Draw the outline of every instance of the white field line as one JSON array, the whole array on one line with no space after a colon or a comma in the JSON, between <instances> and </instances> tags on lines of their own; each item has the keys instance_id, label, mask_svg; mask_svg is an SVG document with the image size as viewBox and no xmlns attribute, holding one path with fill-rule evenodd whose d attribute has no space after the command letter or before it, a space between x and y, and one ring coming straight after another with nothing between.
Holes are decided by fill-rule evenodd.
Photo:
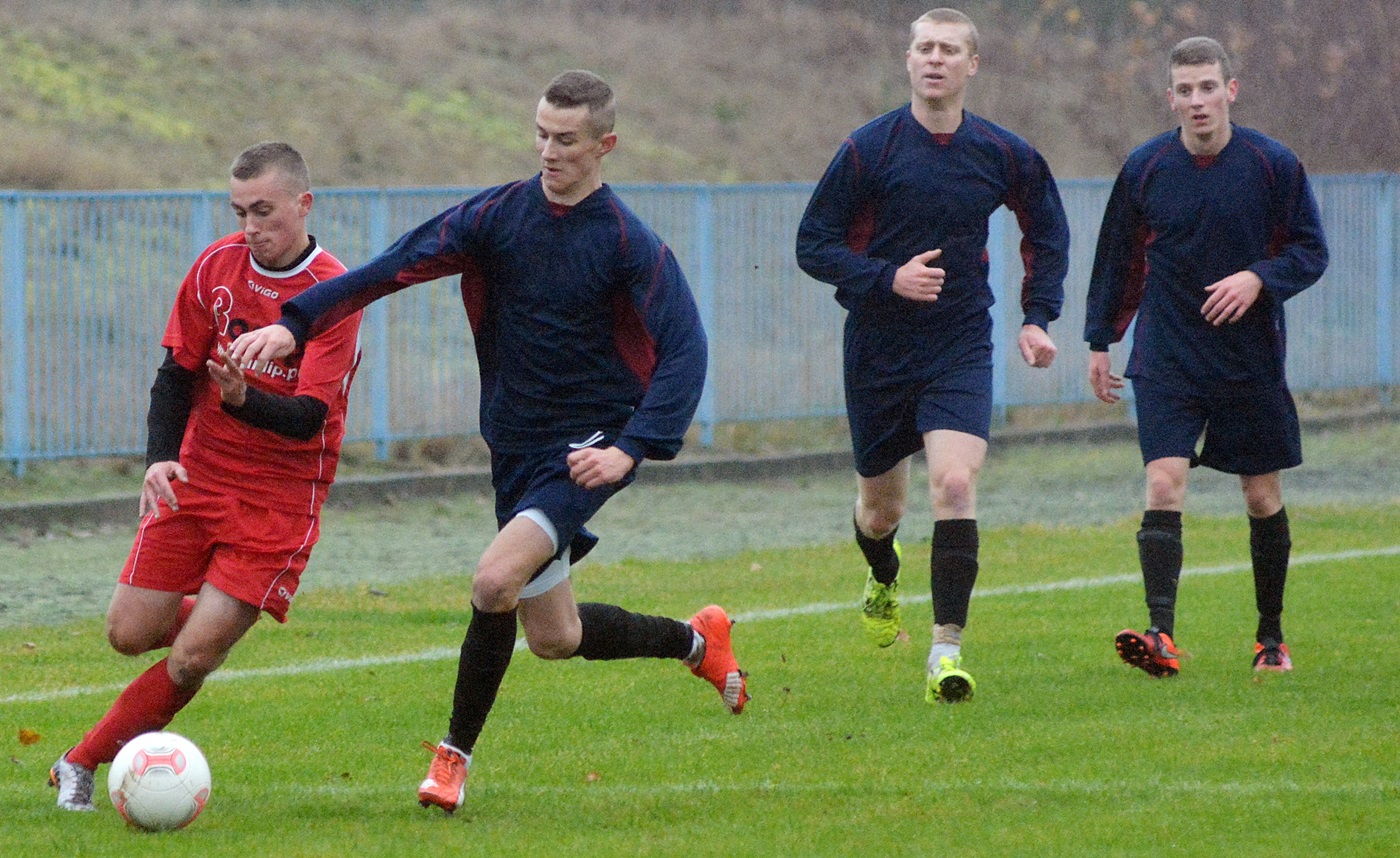
<instances>
[{"instance_id":1,"label":"white field line","mask_svg":"<svg viewBox=\"0 0 1400 858\"><path fill-rule=\"evenodd\" d=\"M212 674L207 681L228 681L275 676L289 676L331 672L387 665L417 663L450 659L459 656L459 647L443 647L412 653L344 659L327 659L274 667L225 670ZM980 598L1085 589L1140 582L1140 574L1136 572L1089 578L1085 577L1039 583L985 588L974 591L973 596ZM851 602L829 602L744 612L730 615L735 622L762 621L850 610ZM109 694L121 691L126 684L110 684L95 686L80 686L0 696L0 704L38 703L91 694ZM1376 557L1400 555L1400 544L1375 548L1296 556L1290 559L1290 567ZM1185 569L1182 576L1209 576L1248 571L1252 568L1247 562ZM929 594L901 597L905 604L931 601ZM516 641L516 651L525 649L524 638Z\"/></svg>"},{"instance_id":2,"label":"white field line","mask_svg":"<svg viewBox=\"0 0 1400 858\"><path fill-rule=\"evenodd\" d=\"M723 783L706 780L657 784L645 783L608 783L607 778L590 783L547 785L480 781L473 779L472 790L474 795L567 796L572 802L587 791L623 796L747 794L756 798L848 793L854 797L874 797L886 792L921 791L929 796L950 788L962 791L989 789L999 793L1119 796L1143 790L1141 778L1118 780L1080 779L1057 779L1038 781L1010 778L977 778L970 780L903 782L892 788L869 784L856 785L836 781L816 783L764 781ZM1301 796L1385 800L1400 784L1394 780L1317 783L1263 779L1257 782L1210 782L1197 780L1172 783L1171 788L1176 794L1251 797L1268 797L1283 793ZM398 800L402 797L402 785L381 783L257 784L258 796L284 796L291 800L303 800L310 796L364 800L379 798ZM0 785L0 796L33 795L34 784L16 781Z\"/></svg>"}]
</instances>

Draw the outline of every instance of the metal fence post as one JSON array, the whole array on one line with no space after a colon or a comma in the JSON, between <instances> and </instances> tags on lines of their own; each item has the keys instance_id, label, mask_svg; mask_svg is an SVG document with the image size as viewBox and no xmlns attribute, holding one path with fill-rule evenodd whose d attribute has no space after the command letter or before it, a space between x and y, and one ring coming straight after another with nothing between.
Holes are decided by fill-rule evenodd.
<instances>
[{"instance_id":1,"label":"metal fence post","mask_svg":"<svg viewBox=\"0 0 1400 858\"><path fill-rule=\"evenodd\" d=\"M696 261L693 288L701 320L709 340L706 378L696 415L701 445L713 446L716 420L715 388L716 354L717 345L715 341L716 269L713 191L709 186L700 186L695 190L694 207L694 242Z\"/></svg>"},{"instance_id":2,"label":"metal fence post","mask_svg":"<svg viewBox=\"0 0 1400 858\"><path fill-rule=\"evenodd\" d=\"M1396 261L1395 248L1400 235L1400 227L1397 223L1396 197L1400 195L1400 174L1381 175L1376 216L1376 361L1379 398L1382 405L1391 405L1391 387L1395 384L1394 371L1394 351L1395 345L1392 307L1394 294Z\"/></svg>"},{"instance_id":3,"label":"metal fence post","mask_svg":"<svg viewBox=\"0 0 1400 858\"><path fill-rule=\"evenodd\" d=\"M391 438L390 409L390 380L389 313L384 301L376 301L365 308L363 323L371 333L370 342L374 345L367 357L371 418L370 433L374 443L376 459L384 462L389 458ZM367 245L371 256L376 255L388 246L388 201L386 189L381 189L370 198L369 208Z\"/></svg>"},{"instance_id":4,"label":"metal fence post","mask_svg":"<svg viewBox=\"0 0 1400 858\"><path fill-rule=\"evenodd\" d=\"M5 368L3 396L0 401L3 405L5 457L10 460L12 471L17 477L25 474L29 453L28 326L26 292L26 228L24 209L17 194L6 194L3 199L3 232L0 236L0 313L4 324L0 331L0 361Z\"/></svg>"},{"instance_id":5,"label":"metal fence post","mask_svg":"<svg viewBox=\"0 0 1400 858\"><path fill-rule=\"evenodd\" d=\"M218 237L214 227L212 212L215 194L211 191L197 193L191 200L192 209L189 225L189 248L188 259L193 260L211 243Z\"/></svg>"},{"instance_id":6,"label":"metal fence post","mask_svg":"<svg viewBox=\"0 0 1400 858\"><path fill-rule=\"evenodd\" d=\"M994 296L993 317L992 420L994 426L1006 425L1008 409L1008 364L1014 351L1007 346L1014 309L1011 303L1020 293L1006 288L1006 278L1008 270L1006 244L1008 211L1001 207L988 219L988 280Z\"/></svg>"}]
</instances>

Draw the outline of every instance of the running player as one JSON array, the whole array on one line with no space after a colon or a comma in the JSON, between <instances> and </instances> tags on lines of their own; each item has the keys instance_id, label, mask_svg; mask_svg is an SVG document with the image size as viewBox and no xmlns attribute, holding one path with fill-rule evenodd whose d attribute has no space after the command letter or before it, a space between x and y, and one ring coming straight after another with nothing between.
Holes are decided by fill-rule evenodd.
<instances>
[{"instance_id":1,"label":"running player","mask_svg":"<svg viewBox=\"0 0 1400 858\"><path fill-rule=\"evenodd\" d=\"M114 649L129 656L168 646L171 652L130 684L96 725L51 768L50 783L58 788L58 807L90 812L96 766L111 761L125 742L144 732L164 728L191 699L263 611L283 623L319 531L319 511L334 478L344 426L348 390L359 361L359 313L346 316L323 337L280 358L242 370L225 354L235 335L278 318L282 301L346 269L306 231L313 200L307 167L299 152L283 142L257 143L240 154L231 166L230 203L242 229L218 240L201 252L180 287L161 342L167 352L149 396L147 465L139 502L142 518L132 550L122 570L107 615L107 636Z\"/></svg>"},{"instance_id":2,"label":"running player","mask_svg":"<svg viewBox=\"0 0 1400 858\"><path fill-rule=\"evenodd\" d=\"M1213 39L1194 36L1171 50L1168 100L1180 127L1145 142L1129 155L1114 185L1102 224L1088 296L1085 338L1090 345L1089 382L1098 399L1115 403L1125 382L1110 370L1109 345L1121 339L1135 314L1138 319L1125 375L1133 380L1140 447L1146 471L1146 507L1137 536L1150 624L1144 633L1125 628L1114 640L1121 659L1155 677L1174 676L1181 666L1173 622L1182 556L1182 519L1189 467L1199 464L1239 476L1248 517L1258 619L1252 664L1257 671L1288 671L1293 667L1280 622L1291 541L1279 471L1302 463L1297 413L1285 380L1283 302L1320 279L1329 258L1317 207L1301 162L1286 146L1254 130L1231 124L1229 110L1240 88L1223 47Z\"/></svg>"},{"instance_id":3,"label":"running player","mask_svg":"<svg viewBox=\"0 0 1400 858\"><path fill-rule=\"evenodd\" d=\"M730 620L718 605L702 609L689 622L632 613L610 604L576 603L568 571L598 540L584 525L612 495L632 482L641 460L674 458L699 401L706 368L706 341L690 289L671 252L601 180L602 159L615 147L613 90L593 73L570 70L553 79L536 107L535 125L542 172L530 178L488 189L408 232L374 261L289 302L279 323L241 336L231 351L235 361L256 363L314 341L331 325L379 297L420 282L458 273L481 372L480 426L491 453L499 532L480 558L472 586L472 614L462 646L449 726L418 792L419 803L452 812L463 804L471 755L511 659L518 620L533 654L548 659L674 658L716 686L730 712L740 714L749 696L730 644Z\"/></svg>"},{"instance_id":4,"label":"running player","mask_svg":"<svg viewBox=\"0 0 1400 858\"><path fill-rule=\"evenodd\" d=\"M940 7L914 20L906 60L912 101L857 129L841 146L813 194L797 234L797 260L805 272L836 287L835 298L848 312L844 335L844 379L857 478L854 536L869 565L861 618L874 643L889 647L901 629L898 589L901 549L894 536L905 511L911 453L924 449L935 521L930 562L934 622L925 689L926 700L956 702L971 696L976 684L962 666L961 643L979 563L975 484L986 453L991 414L991 291L988 281L988 218L1004 204L1015 214L1023 234L1020 351L1029 366L1049 367L1057 352L1046 328L1060 313L1070 236L1054 180L1042 157L1022 138L964 109L966 87L979 68L978 33L974 23L960 11Z\"/></svg>"}]
</instances>

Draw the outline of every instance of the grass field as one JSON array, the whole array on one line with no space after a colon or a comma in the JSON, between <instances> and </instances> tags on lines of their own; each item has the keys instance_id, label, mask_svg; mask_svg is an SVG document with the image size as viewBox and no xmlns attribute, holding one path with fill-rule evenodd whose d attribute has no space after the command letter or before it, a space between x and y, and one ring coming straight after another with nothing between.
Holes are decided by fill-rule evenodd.
<instances>
[{"instance_id":1,"label":"grass field","mask_svg":"<svg viewBox=\"0 0 1400 858\"><path fill-rule=\"evenodd\" d=\"M1400 838L1395 717L1400 666L1380 655L1395 635L1400 503L1294 508L1295 561L1285 622L1298 669L1260 681L1249 670L1254 604L1241 518L1191 518L1177 630L1188 657L1178 678L1157 682L1116 662L1110 639L1119 627L1143 619L1131 520L1055 528L1032 524L984 530L983 569L964 653L979 683L977 698L962 706L927 706L921 695L930 608L918 573L906 578L908 641L877 651L861 639L853 605L860 585L856 550L848 545L740 552L687 561L623 561L584 567L576 586L583 597L676 616L718 600L740 619L734 635L755 699L742 717L728 716L713 691L672 662L546 663L519 653L476 755L467 808L451 819L418 808L412 794L429 758L417 745L442 734L467 602L461 577L408 580L382 591L356 586L311 589L299 602L290 625L260 624L173 726L202 745L214 771L214 795L204 816L182 833L145 836L125 830L104 798L95 814L64 814L42 783L48 764L102 713L118 689L156 656L127 660L106 650L98 620L0 629L0 721L11 759L0 778L0 855L416 855L425 843L447 854L712 855L1126 855L1389 855ZM18 743L21 728L41 735L34 745Z\"/></svg>"}]
</instances>

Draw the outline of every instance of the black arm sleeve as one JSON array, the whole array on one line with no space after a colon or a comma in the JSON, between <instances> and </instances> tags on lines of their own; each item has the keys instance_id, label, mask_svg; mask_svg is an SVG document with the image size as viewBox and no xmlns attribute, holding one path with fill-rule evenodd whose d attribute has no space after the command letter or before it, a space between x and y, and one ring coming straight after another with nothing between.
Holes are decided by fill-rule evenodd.
<instances>
[{"instance_id":1,"label":"black arm sleeve","mask_svg":"<svg viewBox=\"0 0 1400 858\"><path fill-rule=\"evenodd\" d=\"M319 432L324 424L328 408L324 402L310 395L286 396L270 393L250 386L246 389L244 405L235 407L223 402L222 407L224 411L239 420L255 427L265 429L299 441L309 440Z\"/></svg>"},{"instance_id":2,"label":"black arm sleeve","mask_svg":"<svg viewBox=\"0 0 1400 858\"><path fill-rule=\"evenodd\" d=\"M197 373L183 367L173 360L171 351L167 349L165 360L158 369L150 394L150 404L147 417L148 439L146 458L147 467L157 462L178 460L181 445L192 403L192 396Z\"/></svg>"}]
</instances>

